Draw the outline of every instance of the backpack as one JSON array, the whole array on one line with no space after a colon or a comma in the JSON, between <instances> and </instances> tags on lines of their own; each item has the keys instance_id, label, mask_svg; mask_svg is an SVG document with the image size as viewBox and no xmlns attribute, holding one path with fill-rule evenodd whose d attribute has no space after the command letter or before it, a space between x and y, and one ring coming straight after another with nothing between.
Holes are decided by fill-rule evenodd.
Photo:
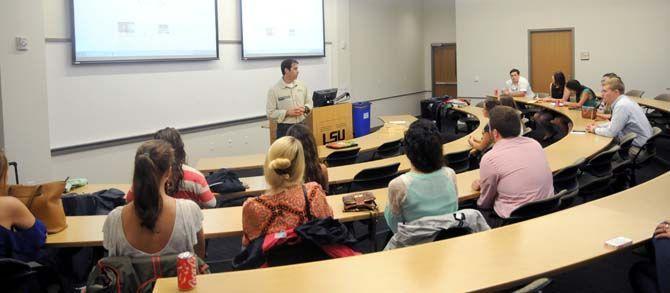
<instances>
[{"instance_id":1,"label":"backpack","mask_svg":"<svg viewBox=\"0 0 670 293\"><path fill-rule=\"evenodd\" d=\"M224 168L223 168L205 177L209 185L211 191L217 193L221 194L238 192L246 190L244 186L237 175L233 172Z\"/></svg>"},{"instance_id":2,"label":"backpack","mask_svg":"<svg viewBox=\"0 0 670 293\"><path fill-rule=\"evenodd\" d=\"M152 292L155 281L159 278L177 276L177 254L173 255L153 256L134 258L123 256L107 257L100 260L88 276L86 291L94 293L101 292ZM198 274L210 274L209 268L203 260L196 256L198 270Z\"/></svg>"}]
</instances>

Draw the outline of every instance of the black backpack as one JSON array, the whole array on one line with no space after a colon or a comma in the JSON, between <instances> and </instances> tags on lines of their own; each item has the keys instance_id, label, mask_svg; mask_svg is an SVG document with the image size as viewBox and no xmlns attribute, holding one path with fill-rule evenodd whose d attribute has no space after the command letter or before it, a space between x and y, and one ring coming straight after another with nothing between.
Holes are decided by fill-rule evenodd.
<instances>
[{"instance_id":1,"label":"black backpack","mask_svg":"<svg viewBox=\"0 0 670 293\"><path fill-rule=\"evenodd\" d=\"M205 177L209 185L211 191L217 193L221 194L238 192L246 190L244 186L237 175L233 172L224 168L223 168Z\"/></svg>"}]
</instances>

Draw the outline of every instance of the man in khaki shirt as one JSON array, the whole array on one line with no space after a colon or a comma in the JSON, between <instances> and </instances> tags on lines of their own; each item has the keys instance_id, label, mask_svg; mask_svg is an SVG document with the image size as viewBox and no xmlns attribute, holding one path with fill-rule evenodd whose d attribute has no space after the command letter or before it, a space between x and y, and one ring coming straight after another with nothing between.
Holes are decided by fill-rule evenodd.
<instances>
[{"instance_id":1,"label":"man in khaki shirt","mask_svg":"<svg viewBox=\"0 0 670 293\"><path fill-rule=\"evenodd\" d=\"M312 102L308 95L309 91L303 83L297 80L299 72L298 67L298 61L293 59L287 59L281 62L281 69L283 76L268 92L266 110L268 119L277 121L276 139L285 136L286 132L291 126L304 120L310 112L312 108Z\"/></svg>"}]
</instances>

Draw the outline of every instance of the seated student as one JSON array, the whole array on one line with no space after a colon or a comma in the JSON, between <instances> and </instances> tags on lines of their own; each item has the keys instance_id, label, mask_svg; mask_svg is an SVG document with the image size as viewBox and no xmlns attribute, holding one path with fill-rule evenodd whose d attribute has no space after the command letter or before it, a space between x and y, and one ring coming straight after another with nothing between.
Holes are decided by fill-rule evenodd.
<instances>
[{"instance_id":1,"label":"seated student","mask_svg":"<svg viewBox=\"0 0 670 293\"><path fill-rule=\"evenodd\" d=\"M621 80L615 78L611 78L606 81L602 91L603 101L612 108L612 116L611 121L604 124L598 125L594 123L586 126L587 131L598 135L620 139L627 134L632 132L637 134L630 151L630 155L636 155L651 136L653 131L651 125L640 106L634 101L622 93L625 91L625 86Z\"/></svg>"},{"instance_id":2,"label":"seated student","mask_svg":"<svg viewBox=\"0 0 670 293\"><path fill-rule=\"evenodd\" d=\"M510 72L511 79L506 81L506 86L503 90L503 95L508 95L514 97L524 97L533 98L534 94L528 81L525 77L520 76L520 71L517 69L512 69Z\"/></svg>"},{"instance_id":3,"label":"seated student","mask_svg":"<svg viewBox=\"0 0 670 293\"><path fill-rule=\"evenodd\" d=\"M482 152L489 148L493 144L493 140L490 134L489 127L488 123L483 130L481 141L470 135L468 142L473 149L472 149L471 153ZM488 98L484 103L483 112L483 116L488 118L491 110L495 107L500 105L500 101L496 99L492 98Z\"/></svg>"},{"instance_id":4,"label":"seated student","mask_svg":"<svg viewBox=\"0 0 670 293\"><path fill-rule=\"evenodd\" d=\"M186 156L182 139L178 130L169 127L158 131L154 136L154 139L159 139L168 142L174 150L175 158L175 163L171 170L172 170L166 189L167 194L175 198L189 199L194 201L199 204L202 208L211 208L215 207L217 202L215 196L210 190L208 183L202 173L194 168L186 165ZM132 202L134 198L133 188L126 195L126 202Z\"/></svg>"},{"instance_id":5,"label":"seated student","mask_svg":"<svg viewBox=\"0 0 670 293\"><path fill-rule=\"evenodd\" d=\"M611 114L611 107L608 107L600 97L596 115L598 121L599 120L610 120L612 115ZM601 81L601 92L606 81L611 78L616 78L620 80L622 79L616 74L614 73L607 73L602 76Z\"/></svg>"},{"instance_id":6,"label":"seated student","mask_svg":"<svg viewBox=\"0 0 670 293\"><path fill-rule=\"evenodd\" d=\"M287 136L291 136L297 139L302 145L305 158L305 167L304 182L315 182L321 185L322 189L327 192L329 190L328 171L327 166L320 161L313 134L311 130L306 126L302 124L295 124L289 128L286 134Z\"/></svg>"},{"instance_id":7,"label":"seated student","mask_svg":"<svg viewBox=\"0 0 670 293\"><path fill-rule=\"evenodd\" d=\"M196 253L199 257L204 258L205 254L205 246L203 229L202 225L203 217L202 211L196 203L190 200L173 198L168 195L165 189L166 183L171 179L171 169L175 163L174 152L170 144L162 140L152 140L142 144L138 149L135 156L133 180L133 192L135 196L133 201L124 206L115 208L106 218L103 228L103 246L109 252L109 256L119 256L138 257L158 255L178 254L187 251Z\"/></svg>"},{"instance_id":8,"label":"seated student","mask_svg":"<svg viewBox=\"0 0 670 293\"><path fill-rule=\"evenodd\" d=\"M39 220L35 218L25 205L18 199L11 196L7 196L7 181L8 163L3 151L0 151L0 257L5 258L12 258L27 262L34 261L39 258L40 249L45 243L47 234L45 225Z\"/></svg>"},{"instance_id":9,"label":"seated student","mask_svg":"<svg viewBox=\"0 0 670 293\"><path fill-rule=\"evenodd\" d=\"M569 133L571 126L572 128L572 123L566 116L558 115L552 119L550 123L550 127L548 130L549 136L540 142L543 148L548 146L558 141Z\"/></svg>"},{"instance_id":10,"label":"seated student","mask_svg":"<svg viewBox=\"0 0 670 293\"><path fill-rule=\"evenodd\" d=\"M549 89L550 97L554 99L561 99L563 98L565 94L565 90L566 82L564 73L560 71L556 71L552 76L552 81Z\"/></svg>"},{"instance_id":11,"label":"seated student","mask_svg":"<svg viewBox=\"0 0 670 293\"><path fill-rule=\"evenodd\" d=\"M495 142L493 148L483 156L480 165L480 178L471 183L473 190L482 190L477 203L481 209L488 209L492 208L499 217L506 218L517 208L526 203L551 197L554 193L552 174L544 151L538 142L532 139L518 136L519 132L519 117L515 111L508 107L496 107L490 113L490 120L491 132Z\"/></svg>"},{"instance_id":12,"label":"seated student","mask_svg":"<svg viewBox=\"0 0 670 293\"><path fill-rule=\"evenodd\" d=\"M575 80L571 80L566 83L565 89L566 93L561 99L548 98L542 99L545 101L553 102L558 100L563 101L566 106L571 107L596 107L597 103L595 94L592 89L582 85L579 81ZM572 103L571 99L574 101Z\"/></svg>"},{"instance_id":13,"label":"seated student","mask_svg":"<svg viewBox=\"0 0 670 293\"><path fill-rule=\"evenodd\" d=\"M410 222L428 216L437 216L452 213L458 210L458 196L455 172L451 168L445 167L444 163L440 133L436 126L431 121L420 119L411 124L404 137L404 146L405 152L411 163L411 171L392 180L389 184L388 202L384 212L385 219L392 232L396 234L398 222Z\"/></svg>"},{"instance_id":14,"label":"seated student","mask_svg":"<svg viewBox=\"0 0 670 293\"><path fill-rule=\"evenodd\" d=\"M654 258L652 262L644 261L637 263L632 267L629 273L630 282L634 292L644 292L655 293L670 292L670 221L662 221L656 228L654 232L652 242L654 249Z\"/></svg>"},{"instance_id":15,"label":"seated student","mask_svg":"<svg viewBox=\"0 0 670 293\"><path fill-rule=\"evenodd\" d=\"M319 184L311 182L303 184L305 165L305 160L301 143L295 137L286 136L276 140L270 147L264 165L264 176L269 188L263 195L246 200L243 206L242 215L243 234L242 245L245 246L258 237L296 227L307 222L309 217L305 214L307 207L305 199L309 201L309 209L312 217L319 218L333 217L332 209L328 204L324 192Z\"/></svg>"}]
</instances>

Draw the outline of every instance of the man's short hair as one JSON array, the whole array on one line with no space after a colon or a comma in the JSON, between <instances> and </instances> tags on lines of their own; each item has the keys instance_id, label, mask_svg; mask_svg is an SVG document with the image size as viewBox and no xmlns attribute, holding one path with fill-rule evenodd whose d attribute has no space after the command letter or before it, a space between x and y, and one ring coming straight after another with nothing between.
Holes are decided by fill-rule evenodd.
<instances>
[{"instance_id":1,"label":"man's short hair","mask_svg":"<svg viewBox=\"0 0 670 293\"><path fill-rule=\"evenodd\" d=\"M516 69L512 69L509 73L510 75L515 72L519 75L520 75L520 71L519 70L515 68Z\"/></svg>"},{"instance_id":2,"label":"man's short hair","mask_svg":"<svg viewBox=\"0 0 670 293\"><path fill-rule=\"evenodd\" d=\"M521 124L520 117L516 109L506 106L499 106L493 108L489 113L489 121L491 130L496 129L503 138L516 137L520 134L521 128Z\"/></svg>"},{"instance_id":3,"label":"man's short hair","mask_svg":"<svg viewBox=\"0 0 670 293\"><path fill-rule=\"evenodd\" d=\"M625 86L623 82L620 79L616 78L610 78L605 81L604 86L606 86L611 90L617 90L621 93L624 93L625 91Z\"/></svg>"},{"instance_id":4,"label":"man's short hair","mask_svg":"<svg viewBox=\"0 0 670 293\"><path fill-rule=\"evenodd\" d=\"M293 64L298 64L300 63L296 60L291 58L287 59L286 59L281 62L281 68L282 76L284 75L286 70L291 70Z\"/></svg>"},{"instance_id":5,"label":"man's short hair","mask_svg":"<svg viewBox=\"0 0 670 293\"><path fill-rule=\"evenodd\" d=\"M413 166L421 172L426 173L430 173L440 169L444 166L444 162L443 151L440 132L432 121L424 119L419 119L411 124L409 128L405 133L404 138L404 148L406 154Z\"/></svg>"},{"instance_id":6,"label":"man's short hair","mask_svg":"<svg viewBox=\"0 0 670 293\"><path fill-rule=\"evenodd\" d=\"M612 78L616 79L620 79L618 80L622 81L621 77L619 76L615 73L609 72L611 73L607 73L602 76L603 78L610 79Z\"/></svg>"}]
</instances>

